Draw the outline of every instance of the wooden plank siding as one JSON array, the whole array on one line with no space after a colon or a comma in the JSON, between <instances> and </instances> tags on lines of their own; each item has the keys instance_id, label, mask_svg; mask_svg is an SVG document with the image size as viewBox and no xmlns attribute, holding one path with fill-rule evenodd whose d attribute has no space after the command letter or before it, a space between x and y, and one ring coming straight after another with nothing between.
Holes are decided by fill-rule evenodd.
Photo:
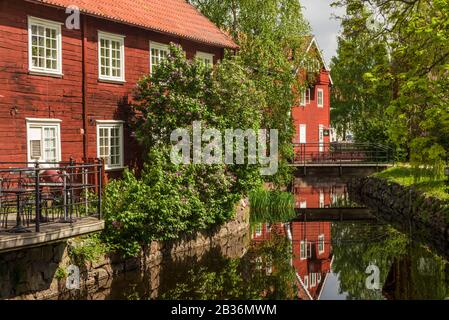
<instances>
[{"instance_id":1,"label":"wooden plank siding","mask_svg":"<svg viewBox=\"0 0 449 320\"><path fill-rule=\"evenodd\" d=\"M27 161L26 118L52 118L61 120L61 142L62 160L66 161L72 157L78 160L83 159L83 131L87 130L87 158L97 158L96 120L125 120L124 130L125 164L131 166L139 164L140 154L138 146L132 137L131 130L126 123L127 108L137 81L150 70L150 54L149 47L150 41L165 43L175 42L181 45L190 60L194 57L197 51L208 52L215 55L215 62L223 57L225 49L162 34L89 16L82 16L86 21L87 52L86 71L87 85L86 89L87 129L83 124L83 39L81 30L70 30L62 25L62 77L43 76L28 74L28 16L50 20L63 24L68 16L63 10L47 6L21 1L0 0L0 162ZM106 83L98 80L98 30L125 36L125 83Z\"/></svg>"}]
</instances>

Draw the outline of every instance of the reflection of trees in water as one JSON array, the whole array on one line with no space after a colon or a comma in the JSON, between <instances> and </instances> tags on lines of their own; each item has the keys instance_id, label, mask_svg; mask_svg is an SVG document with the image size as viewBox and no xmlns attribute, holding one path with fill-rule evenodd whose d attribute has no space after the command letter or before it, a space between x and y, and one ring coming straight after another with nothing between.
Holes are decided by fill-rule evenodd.
<instances>
[{"instance_id":1,"label":"reflection of trees in water","mask_svg":"<svg viewBox=\"0 0 449 320\"><path fill-rule=\"evenodd\" d=\"M340 293L346 292L349 299L443 299L449 295L449 272L447 262L433 254L422 246L412 243L407 236L388 226L377 225L367 225L344 223L337 223L333 225L333 250L334 256L333 271L339 274L340 280ZM380 273L380 283L384 290L369 290L366 286L367 275L364 270L372 263L379 267ZM351 241L356 239L360 241Z\"/></svg>"},{"instance_id":2,"label":"reflection of trees in water","mask_svg":"<svg viewBox=\"0 0 449 320\"><path fill-rule=\"evenodd\" d=\"M385 296L390 299L407 300L412 299L427 300L444 299L449 297L449 263L442 258L435 255L426 248L416 244L411 244L406 255L396 258L390 269L384 289Z\"/></svg>"},{"instance_id":3,"label":"reflection of trees in water","mask_svg":"<svg viewBox=\"0 0 449 320\"><path fill-rule=\"evenodd\" d=\"M401 234L392 230L386 226L355 223L335 223L332 228L332 232L334 260L332 268L334 272L339 274L340 282L340 293L346 292L348 295L348 299L382 299L382 295L380 291L375 291L367 289L366 284L366 279L368 275L365 272L368 266L372 263L378 266L380 271L380 283L384 283L390 266L394 257L403 253L405 250L407 239Z\"/></svg>"},{"instance_id":4,"label":"reflection of trees in water","mask_svg":"<svg viewBox=\"0 0 449 320\"><path fill-rule=\"evenodd\" d=\"M229 299L295 299L297 295L294 271L290 264L291 254L291 248L288 240L281 235L273 234L271 240L251 246L246 255L240 259L231 259L218 255L208 263L193 263L188 268L184 265L170 271L172 279L160 288L160 292L165 292L161 295L161 299L198 299L202 300Z\"/></svg>"}]
</instances>

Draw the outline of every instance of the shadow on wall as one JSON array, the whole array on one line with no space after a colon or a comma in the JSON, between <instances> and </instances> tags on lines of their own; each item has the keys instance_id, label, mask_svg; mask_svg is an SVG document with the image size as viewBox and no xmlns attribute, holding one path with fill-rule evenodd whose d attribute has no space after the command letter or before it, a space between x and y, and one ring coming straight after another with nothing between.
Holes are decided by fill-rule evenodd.
<instances>
[{"instance_id":1,"label":"shadow on wall","mask_svg":"<svg viewBox=\"0 0 449 320\"><path fill-rule=\"evenodd\" d=\"M59 267L64 258L67 247L67 242L54 244L41 247L11 252L0 254L0 299L8 299L22 295L29 292L44 292L48 290L53 290L57 291L59 285L58 281L54 281Z\"/></svg>"}]
</instances>

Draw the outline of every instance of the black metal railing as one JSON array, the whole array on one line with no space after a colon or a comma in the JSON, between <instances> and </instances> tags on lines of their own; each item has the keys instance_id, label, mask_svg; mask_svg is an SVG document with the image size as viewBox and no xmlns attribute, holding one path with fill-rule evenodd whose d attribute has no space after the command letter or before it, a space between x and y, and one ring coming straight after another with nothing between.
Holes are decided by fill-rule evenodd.
<instances>
[{"instance_id":1,"label":"black metal railing","mask_svg":"<svg viewBox=\"0 0 449 320\"><path fill-rule=\"evenodd\" d=\"M380 144L364 143L308 143L302 144L298 143L294 143L294 164L333 164L356 163L373 164L390 163L394 163L395 159L393 150L386 146Z\"/></svg>"},{"instance_id":2,"label":"black metal railing","mask_svg":"<svg viewBox=\"0 0 449 320\"><path fill-rule=\"evenodd\" d=\"M96 217L101 220L102 214L103 162L99 160L92 163L77 163L73 161L56 163L0 163L0 232L20 233L39 232L42 224L61 223L72 223L79 219L86 217Z\"/></svg>"}]
</instances>

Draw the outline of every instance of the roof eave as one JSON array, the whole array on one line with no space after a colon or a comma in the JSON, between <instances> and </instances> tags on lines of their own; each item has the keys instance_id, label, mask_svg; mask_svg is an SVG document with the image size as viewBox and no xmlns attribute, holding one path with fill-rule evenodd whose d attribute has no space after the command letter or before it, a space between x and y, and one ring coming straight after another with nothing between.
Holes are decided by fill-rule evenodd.
<instances>
[{"instance_id":1,"label":"roof eave","mask_svg":"<svg viewBox=\"0 0 449 320\"><path fill-rule=\"evenodd\" d=\"M195 42L221 48L234 50L238 50L240 48L231 38L228 44L209 41L206 40L179 34L175 32L171 32L167 30L164 30L153 27L141 25L129 22L124 20L116 19L93 12L86 10L81 9L80 12L85 15L106 20L121 24L123 24L141 29L155 32L163 34L177 37L181 38ZM52 7L60 9L66 7L55 4L46 3L41 1L35 0L25 0L25 1L49 7Z\"/></svg>"}]
</instances>

